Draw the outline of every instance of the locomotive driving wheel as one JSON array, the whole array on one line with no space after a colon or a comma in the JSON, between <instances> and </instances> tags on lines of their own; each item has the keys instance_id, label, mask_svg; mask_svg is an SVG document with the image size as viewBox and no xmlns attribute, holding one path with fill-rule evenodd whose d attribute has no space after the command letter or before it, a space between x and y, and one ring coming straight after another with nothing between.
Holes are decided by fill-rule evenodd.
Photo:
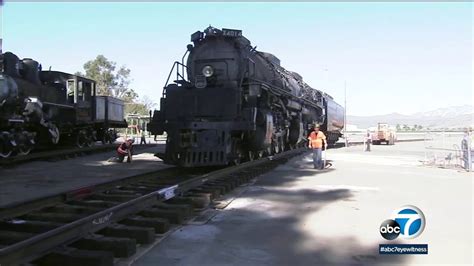
<instances>
[{"instance_id":1,"label":"locomotive driving wheel","mask_svg":"<svg viewBox=\"0 0 474 266\"><path fill-rule=\"evenodd\" d=\"M23 156L29 154L33 148L34 144L34 141L32 136L26 131L22 131L21 133L16 134L15 139L17 146L16 148L18 155Z\"/></svg>"},{"instance_id":2,"label":"locomotive driving wheel","mask_svg":"<svg viewBox=\"0 0 474 266\"><path fill-rule=\"evenodd\" d=\"M256 152L252 151L248 151L248 159L249 161L253 161L255 160L257 155Z\"/></svg>"},{"instance_id":3,"label":"locomotive driving wheel","mask_svg":"<svg viewBox=\"0 0 474 266\"><path fill-rule=\"evenodd\" d=\"M240 165L242 161L242 157L243 157L241 153L237 152L239 153L235 153L234 156L235 157L231 160L231 164L234 165Z\"/></svg>"},{"instance_id":4,"label":"locomotive driving wheel","mask_svg":"<svg viewBox=\"0 0 474 266\"><path fill-rule=\"evenodd\" d=\"M76 145L78 148L82 148L86 146L88 141L87 135L87 131L83 130L81 130L77 133L76 138Z\"/></svg>"},{"instance_id":5,"label":"locomotive driving wheel","mask_svg":"<svg viewBox=\"0 0 474 266\"><path fill-rule=\"evenodd\" d=\"M239 165L242 161L244 157L244 153L242 151L240 144L240 140L236 139L235 138L232 142L232 158L229 162L233 165Z\"/></svg>"},{"instance_id":6,"label":"locomotive driving wheel","mask_svg":"<svg viewBox=\"0 0 474 266\"><path fill-rule=\"evenodd\" d=\"M13 151L13 147L7 133L4 132L0 134L0 158L6 158L10 157Z\"/></svg>"}]
</instances>

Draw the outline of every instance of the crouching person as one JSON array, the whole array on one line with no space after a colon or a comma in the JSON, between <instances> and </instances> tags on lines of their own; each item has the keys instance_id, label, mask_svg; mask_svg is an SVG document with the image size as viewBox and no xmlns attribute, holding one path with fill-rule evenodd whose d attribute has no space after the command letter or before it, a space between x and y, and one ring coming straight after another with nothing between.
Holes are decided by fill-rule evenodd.
<instances>
[{"instance_id":1,"label":"crouching person","mask_svg":"<svg viewBox=\"0 0 474 266\"><path fill-rule=\"evenodd\" d=\"M133 151L133 145L134 139L132 138L127 138L127 139L124 143L120 144L118 148L117 149L117 157L115 157L109 160L109 161L113 162L117 162L122 163L124 160L126 156L127 158L127 163L131 163L132 159Z\"/></svg>"}]
</instances>

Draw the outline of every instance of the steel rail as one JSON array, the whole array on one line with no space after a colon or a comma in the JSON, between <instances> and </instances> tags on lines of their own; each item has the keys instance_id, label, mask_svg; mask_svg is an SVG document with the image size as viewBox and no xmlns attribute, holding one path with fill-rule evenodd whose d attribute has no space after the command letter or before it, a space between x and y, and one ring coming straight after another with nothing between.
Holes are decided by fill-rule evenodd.
<instances>
[{"instance_id":1,"label":"steel rail","mask_svg":"<svg viewBox=\"0 0 474 266\"><path fill-rule=\"evenodd\" d=\"M275 160L306 151L306 148L300 148L257 160L248 162L235 166L226 168L186 180L177 184L161 189L155 191L96 213L35 236L0 249L0 265L18 264L28 262L40 257L60 246L69 244L89 234L100 230L131 215L147 209L159 201L167 200L199 186L208 181L241 171L247 168L261 165L271 160Z\"/></svg>"},{"instance_id":2,"label":"steel rail","mask_svg":"<svg viewBox=\"0 0 474 266\"><path fill-rule=\"evenodd\" d=\"M0 166L6 166L28 162L35 160L47 159L48 158L65 156L73 154L84 153L90 153L110 151L116 149L117 145L115 144L106 144L102 145L98 145L89 147L81 148L70 148L60 149L45 151L33 152L30 154L23 156L17 156L9 158L2 158L0 161ZM144 145L136 145L139 147L154 147L158 144L146 144Z\"/></svg>"},{"instance_id":3,"label":"steel rail","mask_svg":"<svg viewBox=\"0 0 474 266\"><path fill-rule=\"evenodd\" d=\"M96 183L92 184L69 191L58 193L54 193L23 202L16 202L0 207L0 220L4 220L10 218L20 216L37 209L59 204L67 201L68 200L80 199L89 195L95 192L110 189L116 186L134 182L137 180L149 178L158 174L163 175L163 177L168 177L167 175L178 172L178 174L183 174L176 168L171 166L166 168L133 175L115 180ZM187 169L183 169L184 172Z\"/></svg>"}]
</instances>

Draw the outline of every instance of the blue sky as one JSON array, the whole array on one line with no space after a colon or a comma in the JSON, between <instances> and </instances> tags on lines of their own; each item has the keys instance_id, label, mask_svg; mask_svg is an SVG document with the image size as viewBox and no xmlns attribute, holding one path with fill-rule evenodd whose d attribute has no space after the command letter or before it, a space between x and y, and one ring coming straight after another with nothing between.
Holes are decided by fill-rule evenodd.
<instances>
[{"instance_id":1,"label":"blue sky","mask_svg":"<svg viewBox=\"0 0 474 266\"><path fill-rule=\"evenodd\" d=\"M15 52L19 57L29 57L40 61L44 67L69 72L81 71L84 63L100 54L131 69L133 81L131 85L141 95L147 95L158 103L165 81L173 62L181 58L189 42L190 34L209 26L242 29L244 34L258 50L270 52L279 57L283 66L302 75L305 81L313 87L326 91L343 105L344 99L344 84L346 80L348 114L357 115L384 114L394 112L407 114L455 105L472 104L472 40L473 30L472 3L11 3L7 2L2 8L2 26L3 50Z\"/></svg>"}]
</instances>

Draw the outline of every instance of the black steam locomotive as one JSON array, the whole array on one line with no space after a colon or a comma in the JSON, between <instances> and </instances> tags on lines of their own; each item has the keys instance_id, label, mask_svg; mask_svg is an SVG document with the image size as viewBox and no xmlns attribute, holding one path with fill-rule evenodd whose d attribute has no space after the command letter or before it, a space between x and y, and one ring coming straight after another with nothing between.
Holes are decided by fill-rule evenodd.
<instances>
[{"instance_id":1,"label":"black steam locomotive","mask_svg":"<svg viewBox=\"0 0 474 266\"><path fill-rule=\"evenodd\" d=\"M167 142L165 154L161 156L165 163L186 166L226 165L273 154L305 144L311 126L318 122L327 134L329 143L335 143L341 135L343 124L343 108L334 101L332 97L307 85L298 73L289 71L280 66L280 60L272 54L258 51L251 44L242 34L240 30L208 28L204 32L198 31L191 35L193 45L189 44L181 62L175 62L165 85L160 104L162 110L154 112L149 128L153 134L162 134L167 131ZM169 84L169 79L176 71L176 78L174 83ZM189 52L187 63L183 60ZM187 72L187 80L183 75Z\"/></svg>"},{"instance_id":2,"label":"black steam locomotive","mask_svg":"<svg viewBox=\"0 0 474 266\"><path fill-rule=\"evenodd\" d=\"M72 144L80 147L91 146L95 140L111 141L115 140L114 132L108 129L128 126L123 117L124 106L123 101L110 97L96 95L95 81L71 74L55 71L42 71L40 63L28 58L20 60L15 54L8 52L0 55L0 158L27 154L36 146L40 145L48 147L60 144Z\"/></svg>"}]
</instances>

